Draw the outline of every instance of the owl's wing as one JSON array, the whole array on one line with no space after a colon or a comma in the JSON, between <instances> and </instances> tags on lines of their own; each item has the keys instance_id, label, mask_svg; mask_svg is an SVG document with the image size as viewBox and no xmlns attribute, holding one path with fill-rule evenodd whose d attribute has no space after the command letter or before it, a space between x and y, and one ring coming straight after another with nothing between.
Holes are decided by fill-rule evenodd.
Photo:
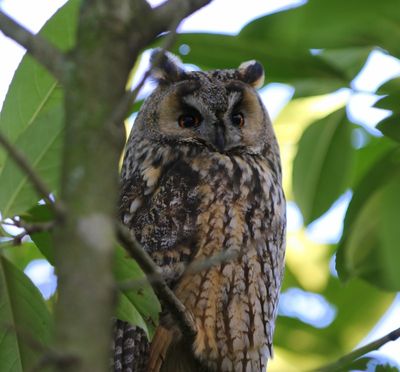
<instances>
[{"instance_id":1,"label":"owl's wing","mask_svg":"<svg viewBox=\"0 0 400 372\"><path fill-rule=\"evenodd\" d=\"M183 271L186 265L191 259L196 250L196 220L200 201L196 187L198 183L198 174L183 162L173 162L163 167L149 166L141 170L137 170L122 187L120 209L121 219L135 235L136 239L140 242L143 248L164 271L168 282L172 287Z\"/></svg>"},{"instance_id":2,"label":"owl's wing","mask_svg":"<svg viewBox=\"0 0 400 372\"><path fill-rule=\"evenodd\" d=\"M131 325L125 321L115 320L114 324L113 347L113 355L112 364L114 372L143 372L147 370L149 347L150 347L149 342L145 333L141 328Z\"/></svg>"},{"instance_id":3,"label":"owl's wing","mask_svg":"<svg viewBox=\"0 0 400 372\"><path fill-rule=\"evenodd\" d=\"M197 192L198 174L182 161L165 164L146 164L146 158L143 165L137 169L121 184L120 217L124 224L134 233L136 238L145 250L164 271L168 283L172 288L178 281L186 266L190 261L195 253L197 240L195 227L200 200ZM157 342L152 345L149 357L149 367L152 372L158 370L174 336L173 331L160 325L157 329L155 338ZM147 360L148 356L139 356L132 350L127 350L123 347L121 353L126 358L133 356ZM134 331L130 339L134 343ZM124 343L129 345L129 340ZM144 346L139 347L144 350Z\"/></svg>"}]
</instances>

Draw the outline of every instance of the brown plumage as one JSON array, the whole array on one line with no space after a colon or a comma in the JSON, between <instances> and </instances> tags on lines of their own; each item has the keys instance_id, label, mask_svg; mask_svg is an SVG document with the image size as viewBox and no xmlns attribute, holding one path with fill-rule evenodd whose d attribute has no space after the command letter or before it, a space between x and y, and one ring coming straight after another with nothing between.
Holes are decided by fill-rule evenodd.
<instances>
[{"instance_id":1,"label":"brown plumage","mask_svg":"<svg viewBox=\"0 0 400 372\"><path fill-rule=\"evenodd\" d=\"M194 345L187 345L183 343L178 329L167 314L163 314L149 349L144 346L143 332L136 328L120 331L125 326L122 321L117 326L115 371L263 371L272 353L272 339L284 264L285 234L285 202L281 184L281 172L279 150L268 115L255 89L263 78L263 67L255 61L245 63L235 70L226 70L186 72L171 55L165 54L155 75L159 82L155 91L146 101L137 118L127 145L122 173L121 218L152 258L168 275L171 288L194 317L198 331ZM184 273L187 265L196 260L203 260L223 252L237 253L236 258L196 273ZM128 361L123 368L122 360Z\"/></svg>"}]
</instances>

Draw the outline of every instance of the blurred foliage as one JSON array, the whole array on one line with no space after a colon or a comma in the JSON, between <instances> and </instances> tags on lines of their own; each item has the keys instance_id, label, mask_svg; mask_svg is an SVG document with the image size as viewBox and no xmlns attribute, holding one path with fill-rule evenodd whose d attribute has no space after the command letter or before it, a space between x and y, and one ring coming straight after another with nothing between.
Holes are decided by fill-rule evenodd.
<instances>
[{"instance_id":1,"label":"blurred foliage","mask_svg":"<svg viewBox=\"0 0 400 372\"><path fill-rule=\"evenodd\" d=\"M41 357L46 347L50 345L50 339L52 331L52 318L39 291L27 277L22 272L3 256L0 257L0 358L2 370L7 371L26 371L37 363Z\"/></svg>"},{"instance_id":2,"label":"blurred foliage","mask_svg":"<svg viewBox=\"0 0 400 372\"><path fill-rule=\"evenodd\" d=\"M116 244L114 260L114 274L117 284L122 286L117 292L117 298L116 315L119 319L129 321L130 323L138 325L144 329L148 335L152 335L158 320L158 315L160 308L157 298L151 288L145 281L145 276L136 262L129 257L125 250ZM44 231L31 234L31 238L44 257L54 266L54 245L49 231ZM21 216L26 222L33 223L47 222L53 219L52 213L46 205L37 205L32 208Z\"/></svg>"},{"instance_id":3,"label":"blurred foliage","mask_svg":"<svg viewBox=\"0 0 400 372\"><path fill-rule=\"evenodd\" d=\"M386 82L373 93L380 96L374 107L392 111L390 115L377 125L382 135L377 136L353 123L345 108L353 89L352 82L364 65L371 51L378 50L394 57L400 57L400 0L386 0L380 3L370 0L309 0L305 5L261 17L245 26L237 36L202 33L179 35L174 51L178 54L181 44L189 46L189 53L182 56L183 61L207 69L235 67L245 60L256 59L264 64L268 81L289 84L295 88L294 97L281 112L274 125L281 147L286 197L299 205L305 226L288 232L287 266L284 289L295 288L322 295L335 308L336 314L332 323L324 327L311 326L296 317L282 316L278 318L275 337L276 357L269 367L273 371L297 371L313 368L336 359L356 346L369 332L386 311L400 287L398 264L400 260L400 143L400 76ZM62 145L63 93L52 77L29 56L25 56L15 74L0 115L0 129L29 159L57 195ZM44 256L53 263L54 245L48 232L34 234L19 247L0 248L0 366L17 365L18 371L36 360L38 353L22 342L16 325L46 346L49 340L52 319L38 292L21 270L33 259ZM132 280L143 281L143 272L117 247L115 257L115 277L120 286L116 316L139 325L151 334L159 309L158 301L149 287L132 287ZM37 197L26 178L7 155L0 148L0 208L3 218L18 215L28 222L47 221L52 217L44 206L37 206ZM310 240L304 228L324 215L346 190L352 190L352 197L346 213L343 234L337 245L318 244ZM78 0L71 0L42 28L41 35L64 50L70 49L74 42ZM370 368L372 358L363 358L344 368L362 370ZM361 146L354 146L353 137L356 127L364 139ZM331 94L344 87L350 93L345 97ZM338 277L330 270L332 259L335 255ZM5 243L9 234L1 227L0 237ZM377 362L375 370L393 370ZM135 104L133 112L141 105Z\"/></svg>"}]
</instances>

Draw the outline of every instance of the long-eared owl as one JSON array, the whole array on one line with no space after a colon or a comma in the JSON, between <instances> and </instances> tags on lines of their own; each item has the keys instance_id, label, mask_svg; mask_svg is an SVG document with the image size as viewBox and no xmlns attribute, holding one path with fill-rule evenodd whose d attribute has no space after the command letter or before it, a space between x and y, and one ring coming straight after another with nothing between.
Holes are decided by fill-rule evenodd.
<instances>
[{"instance_id":1,"label":"long-eared owl","mask_svg":"<svg viewBox=\"0 0 400 372\"><path fill-rule=\"evenodd\" d=\"M115 335L114 371L162 371L179 372L202 371L264 371L272 353L272 339L284 264L286 215L284 196L281 183L281 170L279 150L269 117L255 89L263 84L264 72L260 63L253 61L242 63L238 69L203 71L186 71L177 58L169 53L163 53L158 59L159 63L152 73L158 84L155 90L145 102L136 120L127 144L121 179L120 215L123 222L154 260L165 272L168 284L193 317L197 327L197 334L192 345L185 344L169 315L163 312L153 339L149 344L142 330L117 320ZM221 261L198 272L184 270L196 260L202 261L225 253L232 254L232 259Z\"/></svg>"}]
</instances>

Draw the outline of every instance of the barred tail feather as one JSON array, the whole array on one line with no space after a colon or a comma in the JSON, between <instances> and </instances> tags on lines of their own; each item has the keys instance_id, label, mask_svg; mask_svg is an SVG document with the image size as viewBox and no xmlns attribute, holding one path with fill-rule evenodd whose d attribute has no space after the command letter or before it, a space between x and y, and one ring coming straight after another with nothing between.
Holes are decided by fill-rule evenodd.
<instances>
[{"instance_id":1,"label":"barred tail feather","mask_svg":"<svg viewBox=\"0 0 400 372\"><path fill-rule=\"evenodd\" d=\"M116 319L114 327L113 363L112 372L146 372L149 353L149 342L145 333L141 328L131 325L125 321L117 320Z\"/></svg>"}]
</instances>

